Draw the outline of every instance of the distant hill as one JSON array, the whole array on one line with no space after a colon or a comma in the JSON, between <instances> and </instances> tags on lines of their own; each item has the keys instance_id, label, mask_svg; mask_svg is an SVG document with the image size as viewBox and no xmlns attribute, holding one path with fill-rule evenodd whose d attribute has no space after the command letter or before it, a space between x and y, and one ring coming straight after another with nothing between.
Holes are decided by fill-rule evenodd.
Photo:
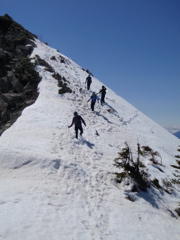
<instances>
[{"instance_id":1,"label":"distant hill","mask_svg":"<svg viewBox=\"0 0 180 240\"><path fill-rule=\"evenodd\" d=\"M174 135L180 139L180 131L176 132L172 135Z\"/></svg>"}]
</instances>

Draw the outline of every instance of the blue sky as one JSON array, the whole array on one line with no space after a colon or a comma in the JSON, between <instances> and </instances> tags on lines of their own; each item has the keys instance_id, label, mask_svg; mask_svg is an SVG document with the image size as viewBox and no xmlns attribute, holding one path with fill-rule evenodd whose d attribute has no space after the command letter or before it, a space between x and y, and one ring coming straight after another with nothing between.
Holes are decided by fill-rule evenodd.
<instances>
[{"instance_id":1,"label":"blue sky","mask_svg":"<svg viewBox=\"0 0 180 240\"><path fill-rule=\"evenodd\" d=\"M56 49L79 64L82 67L89 70L92 74L122 97L156 122L162 125L178 126L180 130L180 13L180 0L76 0L33 0L29 1L23 0L1 0L0 7L0 15L8 14L17 22L31 32L37 35L39 39Z\"/></svg>"}]
</instances>

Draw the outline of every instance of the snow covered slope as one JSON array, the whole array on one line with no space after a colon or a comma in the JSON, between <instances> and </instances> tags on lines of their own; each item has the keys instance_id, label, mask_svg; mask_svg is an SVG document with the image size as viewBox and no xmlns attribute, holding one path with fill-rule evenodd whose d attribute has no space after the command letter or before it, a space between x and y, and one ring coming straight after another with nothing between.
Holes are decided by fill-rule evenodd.
<instances>
[{"instance_id":1,"label":"snow covered slope","mask_svg":"<svg viewBox=\"0 0 180 240\"><path fill-rule=\"evenodd\" d=\"M22 115L13 126L4 132L0 138L0 240L96 240L148 240L152 239L160 240L179 239L180 233L180 221L174 210L178 206L179 194L177 189L170 195L159 191L155 189L149 190L149 193L133 193L137 200L133 202L126 199L127 187L115 184L113 172L118 171L112 164L126 141L135 153L138 142L143 146L148 146L160 153L162 160L162 172L150 162L146 163L152 178L163 179L169 179L173 178L174 169L170 165L175 163L175 158L180 140L168 132L135 108L107 87L106 104L102 107L99 102L95 104L95 113L90 110L90 105L87 101L92 93L85 89L85 80L88 74L73 61L36 39L37 48L33 50L32 58L38 55L52 66L56 72L69 81L69 85L74 93L58 94L58 83L46 69L40 65L36 68L42 77L39 87L39 97L35 103L24 110ZM71 123L74 111L78 112L85 120L87 126L83 127L84 131L83 137L77 140L73 128L67 129ZM93 76L91 90L98 92L103 84Z\"/></svg>"}]
</instances>

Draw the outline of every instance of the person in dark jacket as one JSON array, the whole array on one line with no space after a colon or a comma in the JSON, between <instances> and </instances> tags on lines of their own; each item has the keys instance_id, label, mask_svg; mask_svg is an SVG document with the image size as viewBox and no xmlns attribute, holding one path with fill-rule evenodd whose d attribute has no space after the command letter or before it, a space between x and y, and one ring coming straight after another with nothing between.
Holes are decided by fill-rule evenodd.
<instances>
[{"instance_id":1,"label":"person in dark jacket","mask_svg":"<svg viewBox=\"0 0 180 240\"><path fill-rule=\"evenodd\" d=\"M98 94L101 93L101 106L102 104L102 107L105 102L106 89L105 86L102 86L102 88L99 92Z\"/></svg>"},{"instance_id":2,"label":"person in dark jacket","mask_svg":"<svg viewBox=\"0 0 180 240\"><path fill-rule=\"evenodd\" d=\"M70 126L68 126L68 128L73 127L71 126L75 125L75 132L77 140L78 138L78 130L80 130L80 134L82 137L83 132L82 123L83 121L83 123L86 127L86 124L83 118L79 115L78 114L77 112L74 112L74 116L72 120L72 122Z\"/></svg>"},{"instance_id":3,"label":"person in dark jacket","mask_svg":"<svg viewBox=\"0 0 180 240\"><path fill-rule=\"evenodd\" d=\"M91 82L92 84L92 79L90 75L90 73L86 79L85 83L87 84L87 90L91 89L90 88Z\"/></svg>"},{"instance_id":4,"label":"person in dark jacket","mask_svg":"<svg viewBox=\"0 0 180 240\"><path fill-rule=\"evenodd\" d=\"M89 100L88 99L88 103L91 99L91 110L94 111L94 107L96 102L97 99L98 101L98 98L96 94L94 93L96 92L93 92Z\"/></svg>"}]
</instances>

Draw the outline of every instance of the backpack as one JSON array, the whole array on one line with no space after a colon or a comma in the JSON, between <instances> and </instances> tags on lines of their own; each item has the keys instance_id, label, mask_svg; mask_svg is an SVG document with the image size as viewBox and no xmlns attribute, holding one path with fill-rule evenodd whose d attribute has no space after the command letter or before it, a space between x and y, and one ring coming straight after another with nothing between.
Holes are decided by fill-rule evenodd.
<instances>
[{"instance_id":1,"label":"backpack","mask_svg":"<svg viewBox=\"0 0 180 240\"><path fill-rule=\"evenodd\" d=\"M91 98L92 102L96 102L97 98L97 96L96 95L92 95Z\"/></svg>"},{"instance_id":2,"label":"backpack","mask_svg":"<svg viewBox=\"0 0 180 240\"><path fill-rule=\"evenodd\" d=\"M78 115L74 117L74 122L75 126L81 126L81 121L83 121L82 117L79 115Z\"/></svg>"}]
</instances>

